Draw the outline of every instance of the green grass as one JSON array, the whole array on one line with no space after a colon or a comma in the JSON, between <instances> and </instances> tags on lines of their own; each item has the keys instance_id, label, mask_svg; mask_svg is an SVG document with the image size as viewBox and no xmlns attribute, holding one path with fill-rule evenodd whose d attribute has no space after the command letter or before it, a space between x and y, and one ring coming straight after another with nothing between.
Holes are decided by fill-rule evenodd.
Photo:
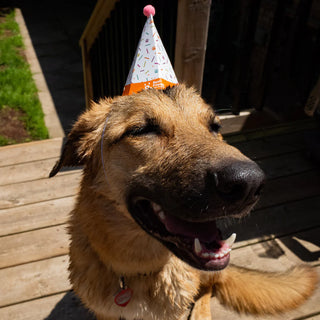
<instances>
[{"instance_id":1,"label":"green grass","mask_svg":"<svg viewBox=\"0 0 320 320\"><path fill-rule=\"evenodd\" d=\"M37 89L33 80L31 71L28 64L23 56L24 44L19 31L19 27L14 18L14 10L3 14L0 22L0 110L7 107L23 111L24 115L21 119L32 140L36 140L48 138L48 131L44 122L44 117L40 102L37 95ZM0 145L16 143L13 140L0 136ZM1 17L1 8L0 15Z\"/></svg>"}]
</instances>

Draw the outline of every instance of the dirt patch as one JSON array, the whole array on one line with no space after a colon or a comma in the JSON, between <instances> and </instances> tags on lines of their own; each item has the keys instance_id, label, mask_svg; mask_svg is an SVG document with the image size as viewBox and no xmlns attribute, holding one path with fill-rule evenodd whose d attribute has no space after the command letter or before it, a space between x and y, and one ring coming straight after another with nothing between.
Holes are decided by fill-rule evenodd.
<instances>
[{"instance_id":1,"label":"dirt patch","mask_svg":"<svg viewBox=\"0 0 320 320\"><path fill-rule=\"evenodd\" d=\"M3 30L1 35L0 33L0 39L4 39L14 36L14 33L10 30Z\"/></svg>"},{"instance_id":2,"label":"dirt patch","mask_svg":"<svg viewBox=\"0 0 320 320\"><path fill-rule=\"evenodd\" d=\"M18 56L19 54L26 63L28 62L26 56L26 54L24 48L17 48L17 50Z\"/></svg>"},{"instance_id":3,"label":"dirt patch","mask_svg":"<svg viewBox=\"0 0 320 320\"><path fill-rule=\"evenodd\" d=\"M8 139L13 140L17 142L22 142L26 140L31 138L26 129L22 120L21 119L26 115L21 111L17 110L6 107L0 110L0 135Z\"/></svg>"},{"instance_id":4,"label":"dirt patch","mask_svg":"<svg viewBox=\"0 0 320 320\"><path fill-rule=\"evenodd\" d=\"M6 20L6 15L10 13L13 9L11 8L0 8L0 23L4 23Z\"/></svg>"},{"instance_id":5,"label":"dirt patch","mask_svg":"<svg viewBox=\"0 0 320 320\"><path fill-rule=\"evenodd\" d=\"M0 24L4 23L6 20L6 15L10 13L13 9L11 8L0 8ZM2 29L2 34L0 34L0 39L5 39L5 38L13 36L15 34L10 30L4 29L3 31Z\"/></svg>"},{"instance_id":6,"label":"dirt patch","mask_svg":"<svg viewBox=\"0 0 320 320\"><path fill-rule=\"evenodd\" d=\"M0 19L3 18L13 10L13 8L9 7L2 7L4 8L0 8Z\"/></svg>"}]
</instances>

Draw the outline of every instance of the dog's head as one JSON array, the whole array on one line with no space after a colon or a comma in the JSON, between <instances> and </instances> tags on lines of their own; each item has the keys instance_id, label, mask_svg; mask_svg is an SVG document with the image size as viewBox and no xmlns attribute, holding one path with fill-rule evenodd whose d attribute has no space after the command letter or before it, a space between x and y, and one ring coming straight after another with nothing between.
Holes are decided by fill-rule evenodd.
<instances>
[{"instance_id":1,"label":"dog's head","mask_svg":"<svg viewBox=\"0 0 320 320\"><path fill-rule=\"evenodd\" d=\"M132 219L149 234L157 239L178 257L194 267L204 270L221 270L229 263L230 240L224 241L216 225L217 219L231 216L240 217L248 214L259 198L265 175L256 164L243 155L240 151L224 142L219 132L220 126L219 121L211 107L207 105L193 89L187 89L183 84L163 91L151 89L129 96L119 97L112 100L103 100L81 116L69 136L60 160L51 172L51 176L55 175L62 166L85 165L84 179L97 191L119 203L128 219Z\"/></svg>"}]
</instances>

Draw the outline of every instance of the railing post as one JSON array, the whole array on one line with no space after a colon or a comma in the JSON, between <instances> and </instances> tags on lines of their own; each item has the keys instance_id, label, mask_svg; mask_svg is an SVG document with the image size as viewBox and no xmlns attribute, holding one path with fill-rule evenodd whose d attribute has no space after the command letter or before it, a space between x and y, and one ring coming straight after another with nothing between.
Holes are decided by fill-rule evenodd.
<instances>
[{"instance_id":1,"label":"railing post","mask_svg":"<svg viewBox=\"0 0 320 320\"><path fill-rule=\"evenodd\" d=\"M80 44L82 52L82 57L84 78L86 105L87 109L93 96L93 91L92 78L90 57L89 53L92 46L105 21L110 15L111 12L115 5L118 0L98 0L94 10L82 35L80 40Z\"/></svg>"},{"instance_id":2,"label":"railing post","mask_svg":"<svg viewBox=\"0 0 320 320\"><path fill-rule=\"evenodd\" d=\"M86 41L84 38L81 44L82 55L83 71L84 82L85 92L85 97L86 107L88 110L88 108L93 97L92 75L91 72L91 64L88 50L87 49Z\"/></svg>"},{"instance_id":3,"label":"railing post","mask_svg":"<svg viewBox=\"0 0 320 320\"><path fill-rule=\"evenodd\" d=\"M174 68L179 82L184 82L190 86L194 86L201 94L204 67L209 21L210 16L211 0L179 0L178 5L177 24Z\"/></svg>"}]
</instances>

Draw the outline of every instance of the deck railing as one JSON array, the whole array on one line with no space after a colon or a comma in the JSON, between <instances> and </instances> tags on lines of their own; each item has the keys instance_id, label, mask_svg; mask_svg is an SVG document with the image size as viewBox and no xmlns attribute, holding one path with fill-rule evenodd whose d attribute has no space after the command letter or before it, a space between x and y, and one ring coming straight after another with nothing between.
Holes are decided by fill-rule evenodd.
<instances>
[{"instance_id":1,"label":"deck railing","mask_svg":"<svg viewBox=\"0 0 320 320\"><path fill-rule=\"evenodd\" d=\"M135 1L127 0L98 0L96 6L80 40L82 52L86 101L87 107L91 100L96 100L105 96L113 96L121 94L124 86L145 21L142 10L147 1L139 0ZM155 23L170 59L174 66L179 81L193 85L201 91L210 8L211 0L200 1L190 0L162 0L154 1L148 1L156 7Z\"/></svg>"}]
</instances>

